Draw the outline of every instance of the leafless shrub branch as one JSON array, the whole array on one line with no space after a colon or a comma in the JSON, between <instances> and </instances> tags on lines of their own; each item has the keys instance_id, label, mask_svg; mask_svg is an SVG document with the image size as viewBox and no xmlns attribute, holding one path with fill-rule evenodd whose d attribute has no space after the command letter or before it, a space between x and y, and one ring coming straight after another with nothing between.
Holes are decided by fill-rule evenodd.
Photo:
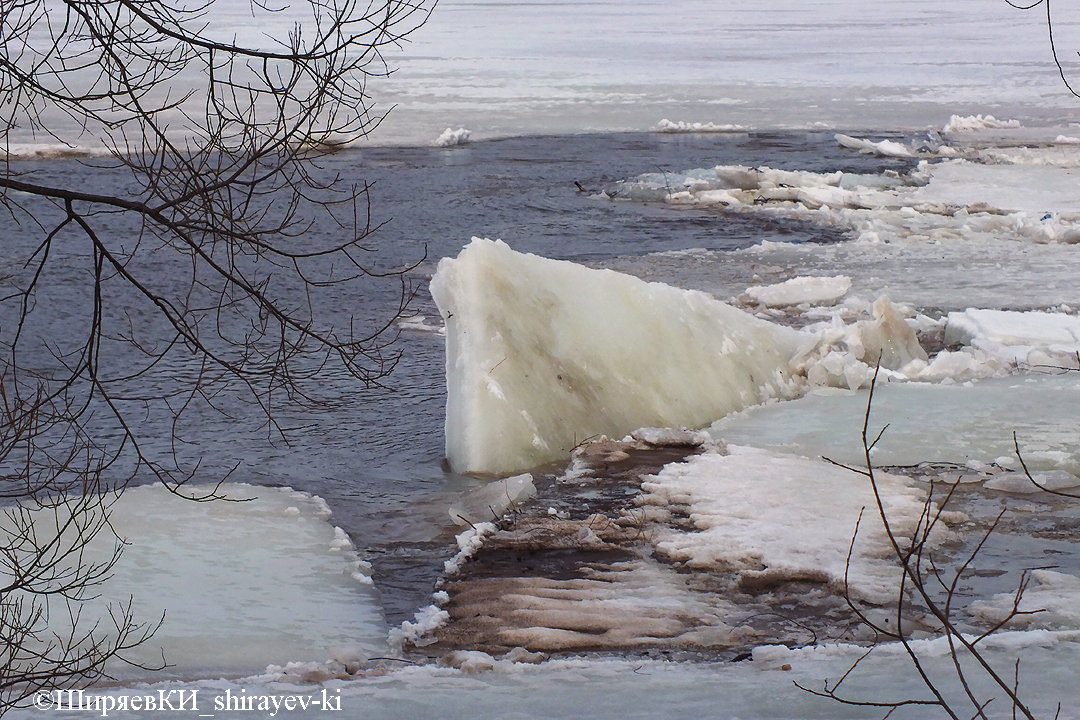
<instances>
[{"instance_id":1,"label":"leafless shrub branch","mask_svg":"<svg viewBox=\"0 0 1080 720\"><path fill-rule=\"evenodd\" d=\"M845 596L849 606L860 620L873 630L878 638L838 681L830 684L827 680L820 689L799 685L804 691L845 704L886 708L890 712L908 705L937 706L950 717L958 720L963 714L954 701L946 697L942 689L945 678L933 676L910 641L904 610L912 595L932 615L949 646L954 678L962 690L970 718L986 718L986 708L993 699L981 697L972 686L973 672L977 671L1008 699L1014 715L1034 720L1034 715L1019 695L1019 659L1011 679L993 667L979 646L980 642L1019 616L1039 611L1020 610L1021 601L1030 581L1030 574L1023 573L1014 595L1012 607L1000 621L977 637L963 633L955 618L955 602L959 596L959 580L975 560L1000 522L1001 514L993 521L970 553L958 565L947 571L932 550L931 533L939 523L956 489L955 485L939 497L935 497L935 484L931 483L922 511L910 538L901 535L890 520L871 458L871 451L882 435L884 428L871 438L871 412L878 375L875 371L867 401L862 432L864 467L853 467L830 461L868 478L875 497L877 512L901 572L895 607L895 627L889 628L871 619L847 587L847 576L845 572ZM892 640L900 643L929 693L929 697L892 700L865 700L841 694L841 685L873 651L880 640ZM851 539L847 561L849 567L863 516L861 512Z\"/></svg>"}]
</instances>

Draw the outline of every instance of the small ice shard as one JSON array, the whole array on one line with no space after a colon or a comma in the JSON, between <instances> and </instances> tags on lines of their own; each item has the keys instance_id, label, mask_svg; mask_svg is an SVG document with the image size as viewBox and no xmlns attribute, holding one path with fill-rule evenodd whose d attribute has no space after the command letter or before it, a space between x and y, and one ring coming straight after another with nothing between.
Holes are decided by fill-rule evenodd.
<instances>
[{"instance_id":1,"label":"small ice shard","mask_svg":"<svg viewBox=\"0 0 1080 720\"><path fill-rule=\"evenodd\" d=\"M773 285L750 287L744 292L757 303L772 307L797 305L802 303L817 304L833 304L847 293L851 286L851 278L846 276L822 277L801 276Z\"/></svg>"},{"instance_id":2,"label":"small ice shard","mask_svg":"<svg viewBox=\"0 0 1080 720\"><path fill-rule=\"evenodd\" d=\"M535 494L536 490L530 474L522 474L488 483L467 493L456 503L451 506L448 511L451 518L458 525L497 521L506 513Z\"/></svg>"},{"instance_id":3,"label":"small ice shard","mask_svg":"<svg viewBox=\"0 0 1080 720\"><path fill-rule=\"evenodd\" d=\"M787 392L790 386L790 359L805 340L803 333L755 318L702 292L688 291L610 271L515 252L502 242L476 238L456 257L441 260L429 287L447 326L447 372L446 453L454 471L506 474L569 456L575 446L595 435L621 437L639 427L701 427L731 412Z\"/></svg>"},{"instance_id":4,"label":"small ice shard","mask_svg":"<svg viewBox=\"0 0 1080 720\"><path fill-rule=\"evenodd\" d=\"M902 368L914 360L928 361L928 355L919 343L916 335L887 297L882 296L873 305L874 320L860 321L857 325L863 348L863 354L858 358L869 365L880 363L881 367L895 370Z\"/></svg>"},{"instance_id":5,"label":"small ice shard","mask_svg":"<svg viewBox=\"0 0 1080 720\"><path fill-rule=\"evenodd\" d=\"M885 140L877 142L856 138L842 134L836 134L834 137L841 146L867 153L888 157L912 157L913 153L909 147L895 141Z\"/></svg>"}]
</instances>

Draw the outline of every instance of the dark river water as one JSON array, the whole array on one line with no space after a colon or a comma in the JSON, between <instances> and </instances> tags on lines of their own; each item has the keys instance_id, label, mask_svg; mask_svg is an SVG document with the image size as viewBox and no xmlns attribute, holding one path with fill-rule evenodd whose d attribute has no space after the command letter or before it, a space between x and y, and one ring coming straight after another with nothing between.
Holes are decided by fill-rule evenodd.
<instances>
[{"instance_id":1,"label":"dark river water","mask_svg":"<svg viewBox=\"0 0 1080 720\"><path fill-rule=\"evenodd\" d=\"M371 182L372 217L381 227L369 240L372 266L391 270L420 263L407 276L417 294L407 310L440 324L425 285L439 258L454 255L474 236L501 238L518 251L583 262L690 248L737 249L765 240L826 243L843 241L840 233L795 222L701 209L607 200L596 195L606 185L642 174L733 164L814 171L880 172L885 169L906 170L911 161L864 156L838 147L831 131L700 135L622 134L514 138L451 148L373 148L342 152L321 161L326 172L340 174L344 182ZM401 359L381 387L366 388L347 373L331 368L321 374L312 389L319 402L278 406L277 420L288 429L284 439L268 431L258 409L239 395L221 394L222 414L207 408L196 410L184 426L183 457L199 466L199 478L210 480L232 469L231 480L274 486L286 485L321 496L333 510L334 518L373 564L390 623L398 623L424 604L454 535L445 509L455 493L480 481L453 475L444 465L442 424L445 399L442 337L434 333L404 330L390 347ZM88 323L87 246L72 235L69 245L57 247L32 312L44 367L52 362L44 348L80 334ZM331 290L318 296L315 312L375 324L393 314L399 288L395 281L372 281L350 294ZM124 182L113 172L71 159L49 159L18 164L42 182L90 184L103 192ZM7 215L0 222L4 262L14 276L41 239L40 230ZM145 402L140 427L146 453L166 457L171 448L169 428L160 406ZM189 362L161 366L141 380L156 392L183 387L195 370ZM110 313L141 317L153 328L152 312L117 290ZM10 344L16 308L10 300L0 303L0 340ZM123 217L101 217L100 226L113 236L138 235ZM166 281L179 271L166 258L148 257L145 269ZM103 361L120 373L130 357L119 349ZM37 362L24 351L21 362Z\"/></svg>"}]
</instances>

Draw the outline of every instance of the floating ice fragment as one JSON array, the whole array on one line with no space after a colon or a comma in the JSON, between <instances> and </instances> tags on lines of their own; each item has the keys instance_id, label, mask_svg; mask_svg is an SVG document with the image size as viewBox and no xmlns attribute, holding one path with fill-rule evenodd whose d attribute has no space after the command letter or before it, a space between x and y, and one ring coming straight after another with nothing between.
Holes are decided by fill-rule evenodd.
<instances>
[{"instance_id":1,"label":"floating ice fragment","mask_svg":"<svg viewBox=\"0 0 1080 720\"><path fill-rule=\"evenodd\" d=\"M845 295L851 287L851 278L846 276L822 277L803 276L790 279L781 283L765 286L748 287L745 292L756 302L770 307L796 305L803 303L818 304L833 304Z\"/></svg>"},{"instance_id":2,"label":"floating ice fragment","mask_svg":"<svg viewBox=\"0 0 1080 720\"><path fill-rule=\"evenodd\" d=\"M663 119L653 128L653 132L668 133L714 133L737 132L746 131L745 127L739 125L729 124L700 123L700 122L689 123L681 121L677 122L673 122L667 119Z\"/></svg>"},{"instance_id":3,"label":"floating ice fragment","mask_svg":"<svg viewBox=\"0 0 1080 720\"><path fill-rule=\"evenodd\" d=\"M874 154L887 157L912 157L913 153L910 148L894 141L886 140L877 142L856 138L842 134L836 134L834 137L841 146L857 150L861 152Z\"/></svg>"},{"instance_id":4,"label":"floating ice fragment","mask_svg":"<svg viewBox=\"0 0 1080 720\"><path fill-rule=\"evenodd\" d=\"M1076 354L1080 349L1080 317L1059 313L1034 311L1030 312L991 310L970 308L966 311L949 313L944 337L945 343L968 345L1011 364L1017 363L1076 368Z\"/></svg>"},{"instance_id":5,"label":"floating ice fragment","mask_svg":"<svg viewBox=\"0 0 1080 720\"><path fill-rule=\"evenodd\" d=\"M998 474L984 483L985 488L1020 494L1030 494L1038 492L1042 489L1057 491L1080 486L1080 478L1068 472L1059 471L1034 472L1030 478L1023 472L1006 472Z\"/></svg>"},{"instance_id":6,"label":"floating ice fragment","mask_svg":"<svg viewBox=\"0 0 1080 720\"><path fill-rule=\"evenodd\" d=\"M531 474L523 474L488 483L467 493L456 503L449 508L449 514L454 523L459 525L472 524L485 521L497 521L511 509L534 495L536 491Z\"/></svg>"},{"instance_id":7,"label":"floating ice fragment","mask_svg":"<svg viewBox=\"0 0 1080 720\"><path fill-rule=\"evenodd\" d=\"M1025 589L1018 603L1015 592L998 594L991 599L972 603L969 610L977 616L994 623L1004 621L1016 607L1021 613L1009 622L1010 627L1074 630L1080 628L1080 578L1069 574L1048 570L1033 570L1030 577L1034 582Z\"/></svg>"},{"instance_id":8,"label":"floating ice fragment","mask_svg":"<svg viewBox=\"0 0 1080 720\"><path fill-rule=\"evenodd\" d=\"M914 383L880 383L875 391L871 422L874 429L889 425L875 447L875 461L882 465L913 466L926 461L966 463L972 460L1006 466L1018 471L1013 442L1014 431L1027 466L1035 473L1061 469L1080 476L1080 374L1071 374L985 379L969 386ZM860 439L867 399L866 390L855 393L811 393L798 400L752 408L718 421L709 431L714 437L737 443L785 451L813 457L824 455L840 462L859 463L866 461Z\"/></svg>"},{"instance_id":9,"label":"floating ice fragment","mask_svg":"<svg viewBox=\"0 0 1080 720\"><path fill-rule=\"evenodd\" d=\"M673 428L638 428L630 434L631 438L655 447L697 447L710 440L709 436L704 432Z\"/></svg>"},{"instance_id":10,"label":"floating ice fragment","mask_svg":"<svg viewBox=\"0 0 1080 720\"><path fill-rule=\"evenodd\" d=\"M942 133L971 132L990 129L1019 128L1021 123L1017 120L998 120L994 116L977 114L973 116L962 116L952 115L947 123L942 128Z\"/></svg>"},{"instance_id":11,"label":"floating ice fragment","mask_svg":"<svg viewBox=\"0 0 1080 720\"><path fill-rule=\"evenodd\" d=\"M434 333L434 334L445 335L445 327L439 326L428 325L426 316L422 315L416 315L411 317L400 319L396 324L400 329L412 331Z\"/></svg>"}]
</instances>

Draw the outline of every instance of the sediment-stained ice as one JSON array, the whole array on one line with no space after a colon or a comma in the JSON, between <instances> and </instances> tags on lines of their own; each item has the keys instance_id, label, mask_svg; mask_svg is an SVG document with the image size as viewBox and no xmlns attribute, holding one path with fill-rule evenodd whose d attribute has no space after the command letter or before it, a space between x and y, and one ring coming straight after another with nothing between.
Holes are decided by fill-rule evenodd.
<instances>
[{"instance_id":1,"label":"sediment-stained ice","mask_svg":"<svg viewBox=\"0 0 1080 720\"><path fill-rule=\"evenodd\" d=\"M758 319L700 292L686 291L616 273L514 252L503 242L475 238L456 258L442 259L430 287L447 327L447 378L446 451L451 465L457 472L507 473L569 456L575 446L590 437L603 434L619 437L641 426L701 427L728 413L789 391L791 383L790 359L806 338L802 333Z\"/></svg>"},{"instance_id":2,"label":"sediment-stained ice","mask_svg":"<svg viewBox=\"0 0 1080 720\"><path fill-rule=\"evenodd\" d=\"M664 467L651 481L642 484L645 504L682 508L695 526L691 532L673 527L654 531L657 550L663 557L693 567L737 572L747 585L797 580L824 583L840 595L845 592L845 576L851 596L878 604L896 602L900 572L880 518L871 510L877 506L870 481L860 474L820 461L751 448L728 445L728 455L706 454ZM876 479L892 529L901 537L913 531L924 511L925 492L906 479L880 472ZM949 534L941 527L931 537L931 546L945 540Z\"/></svg>"}]
</instances>

